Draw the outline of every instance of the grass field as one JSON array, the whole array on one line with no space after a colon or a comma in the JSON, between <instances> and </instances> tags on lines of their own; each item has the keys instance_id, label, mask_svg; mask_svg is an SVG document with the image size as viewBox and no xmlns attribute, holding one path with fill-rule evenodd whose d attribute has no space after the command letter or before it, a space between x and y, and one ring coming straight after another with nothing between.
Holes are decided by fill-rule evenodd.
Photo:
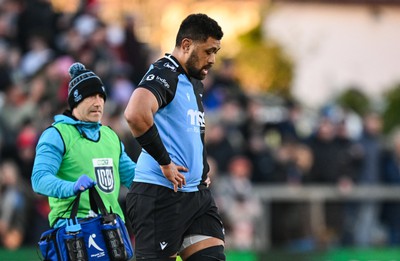
<instances>
[{"instance_id":1,"label":"grass field","mask_svg":"<svg viewBox=\"0 0 400 261\"><path fill-rule=\"evenodd\" d=\"M42 260L39 251L39 249L33 248L22 248L15 251L11 251L4 249L0 249L0 261L37 261ZM256 261L260 260L257 255L257 254L249 252L228 252L227 255L227 260L236 261ZM176 260L181 261L179 258Z\"/></svg>"},{"instance_id":2,"label":"grass field","mask_svg":"<svg viewBox=\"0 0 400 261\"><path fill-rule=\"evenodd\" d=\"M400 248L380 248L378 249L340 249L324 252L315 252L296 254L278 250L272 251L268 251L264 253L243 252L237 251L226 251L227 261L400 261ZM15 251L10 251L0 248L0 261L37 261L42 260L37 248L22 248ZM182 260L178 259L176 260L180 261Z\"/></svg>"}]
</instances>

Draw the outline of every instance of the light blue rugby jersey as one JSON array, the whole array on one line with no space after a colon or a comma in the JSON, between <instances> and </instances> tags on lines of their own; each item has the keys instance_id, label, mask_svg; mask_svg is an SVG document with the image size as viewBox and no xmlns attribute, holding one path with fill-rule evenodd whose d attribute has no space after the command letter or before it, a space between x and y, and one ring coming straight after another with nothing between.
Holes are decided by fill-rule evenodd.
<instances>
[{"instance_id":1,"label":"light blue rugby jersey","mask_svg":"<svg viewBox=\"0 0 400 261\"><path fill-rule=\"evenodd\" d=\"M159 109L155 115L154 120L159 132L161 138L172 160L175 164L187 167L190 171L182 173L186 176L186 185L178 191L187 192L198 191L200 187L204 187L204 180L206 179L209 168L206 159L206 154L204 146L204 135L205 127L204 110L201 102L203 91L203 85L201 81L189 77L174 57L168 54L154 63L153 63L138 86L150 90L156 97L159 103ZM159 164L143 149L137 162L134 181L155 184L167 187L173 189L173 185L162 173Z\"/></svg>"}]
</instances>

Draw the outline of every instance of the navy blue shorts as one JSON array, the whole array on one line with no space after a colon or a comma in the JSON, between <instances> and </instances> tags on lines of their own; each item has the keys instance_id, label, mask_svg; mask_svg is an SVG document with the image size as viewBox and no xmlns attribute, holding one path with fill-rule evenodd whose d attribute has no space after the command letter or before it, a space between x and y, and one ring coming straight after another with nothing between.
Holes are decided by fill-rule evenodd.
<instances>
[{"instance_id":1,"label":"navy blue shorts","mask_svg":"<svg viewBox=\"0 0 400 261\"><path fill-rule=\"evenodd\" d=\"M127 214L132 226L133 231L135 238L135 253L137 259L144 258L152 258L154 259L168 257L178 252L185 236L190 235L202 235L214 237L224 240L224 231L222 222L210 190L207 188L194 192L177 192L165 187L151 184L134 182L126 198Z\"/></svg>"}]
</instances>

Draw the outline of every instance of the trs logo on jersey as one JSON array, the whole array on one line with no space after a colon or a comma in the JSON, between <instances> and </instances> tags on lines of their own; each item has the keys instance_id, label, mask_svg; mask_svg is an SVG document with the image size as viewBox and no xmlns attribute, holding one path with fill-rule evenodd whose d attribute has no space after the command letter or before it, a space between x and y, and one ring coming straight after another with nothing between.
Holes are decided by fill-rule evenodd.
<instances>
[{"instance_id":1,"label":"trs logo on jersey","mask_svg":"<svg viewBox=\"0 0 400 261\"><path fill-rule=\"evenodd\" d=\"M113 159L111 158L96 158L98 159L93 159L93 164L96 177L97 185L101 190L107 193L112 192L114 189L114 185L113 164Z\"/></svg>"},{"instance_id":2,"label":"trs logo on jersey","mask_svg":"<svg viewBox=\"0 0 400 261\"><path fill-rule=\"evenodd\" d=\"M187 115L188 119L190 125L195 126L205 127L205 123L204 112L199 111L191 109L187 111Z\"/></svg>"}]
</instances>

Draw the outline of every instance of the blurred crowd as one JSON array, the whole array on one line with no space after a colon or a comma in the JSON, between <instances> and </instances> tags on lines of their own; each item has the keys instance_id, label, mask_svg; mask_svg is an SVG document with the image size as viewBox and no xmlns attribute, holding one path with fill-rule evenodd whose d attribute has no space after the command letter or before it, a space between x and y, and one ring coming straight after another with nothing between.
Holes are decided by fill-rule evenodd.
<instances>
[{"instance_id":1,"label":"blurred crowd","mask_svg":"<svg viewBox=\"0 0 400 261\"><path fill-rule=\"evenodd\" d=\"M36 143L42 131L53 122L53 116L67 109L68 68L76 60L97 73L105 84L108 96L102 123L110 126L117 132L124 143L128 154L136 161L141 148L132 137L122 113L131 94L155 56L155 52L136 38L134 16L124 16L124 24L119 27L105 23L97 15L98 5L97 1L82 1L77 13L55 13L49 0L0 0L0 246L10 249L15 249L24 245L35 246L40 235L48 226L47 215L49 211L46 198L32 192L30 181ZM255 184L286 184L296 186L307 184L326 184L345 188L360 184L400 184L400 132L387 137L382 134L382 117L376 110L360 116L333 103L317 111L310 110L295 101L264 94L252 94L237 80L234 59L224 59L205 81L204 105L207 112L206 144L211 168L212 189L224 220L227 238L227 249L253 249L257 242L258 224L263 224L263 201L252 192ZM326 203L326 223L323 230L316 234L311 230L309 222L310 206L306 203L273 203L271 207L271 220L272 246L304 251L337 246L361 246L400 245L400 203L363 201L354 203Z\"/></svg>"}]
</instances>

